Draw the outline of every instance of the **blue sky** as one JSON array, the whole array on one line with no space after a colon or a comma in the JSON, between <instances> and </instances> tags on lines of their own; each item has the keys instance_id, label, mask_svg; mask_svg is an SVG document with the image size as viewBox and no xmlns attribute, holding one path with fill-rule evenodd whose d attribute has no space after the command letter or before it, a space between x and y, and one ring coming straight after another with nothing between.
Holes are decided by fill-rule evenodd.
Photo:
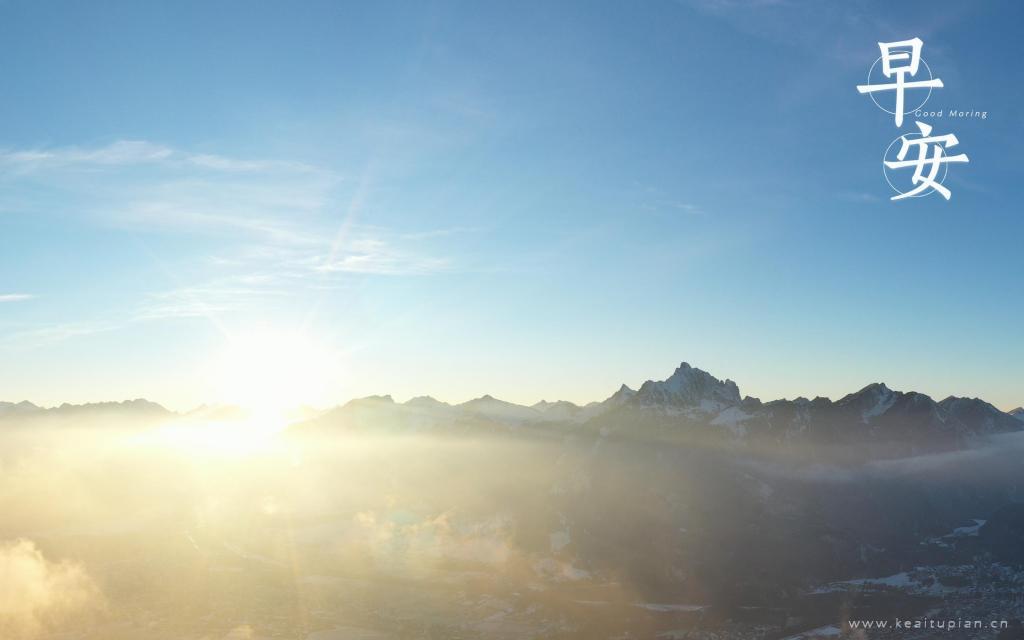
<instances>
[{"instance_id":1,"label":"blue sky","mask_svg":"<svg viewBox=\"0 0 1024 640\"><path fill-rule=\"evenodd\" d=\"M744 393L761 397L838 396L880 379L897 389L983 397L1006 409L1024 403L1022 192L1022 7L1017 2L704 2L419 3L259 2L0 2L0 398L50 403L147 397L177 408L221 400L211 364L238 335L300 335L332 364L330 378L308 402L323 404L374 393L462 400L487 393L515 401L601 399L619 386L667 376L681 359L737 382ZM934 93L928 108L987 111L987 119L930 119L938 134L955 133L971 163L950 167L948 202L937 196L893 203L881 172L880 153L901 131L857 89L878 53L878 40L924 39L924 58L946 87Z\"/></svg>"}]
</instances>

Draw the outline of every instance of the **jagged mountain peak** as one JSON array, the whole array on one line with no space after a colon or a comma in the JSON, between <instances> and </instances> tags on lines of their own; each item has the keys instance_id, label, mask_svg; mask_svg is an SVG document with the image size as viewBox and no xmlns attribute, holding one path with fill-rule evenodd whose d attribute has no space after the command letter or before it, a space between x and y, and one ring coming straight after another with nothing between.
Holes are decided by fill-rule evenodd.
<instances>
[{"instance_id":1,"label":"jagged mountain peak","mask_svg":"<svg viewBox=\"0 0 1024 640\"><path fill-rule=\"evenodd\" d=\"M646 381L635 395L634 402L642 406L664 406L699 409L706 412L716 412L741 404L742 400L737 385L731 380L720 380L704 370L693 367L684 361L670 377L663 381Z\"/></svg>"},{"instance_id":2,"label":"jagged mountain peak","mask_svg":"<svg viewBox=\"0 0 1024 640\"><path fill-rule=\"evenodd\" d=\"M989 403L979 398L958 397L950 395L937 403L939 407L950 414L961 418L967 414L978 414L991 415L1002 414L1002 412Z\"/></svg>"},{"instance_id":3,"label":"jagged mountain peak","mask_svg":"<svg viewBox=\"0 0 1024 640\"><path fill-rule=\"evenodd\" d=\"M621 404L631 399L636 395L637 391L629 387L625 384L622 384L618 390L603 402L603 404L610 405L616 405Z\"/></svg>"},{"instance_id":4,"label":"jagged mountain peak","mask_svg":"<svg viewBox=\"0 0 1024 640\"><path fill-rule=\"evenodd\" d=\"M960 397L951 395L939 401L939 405L950 409L972 407L978 407L991 408L992 410L999 411L993 405L979 398L973 397Z\"/></svg>"},{"instance_id":5,"label":"jagged mountain peak","mask_svg":"<svg viewBox=\"0 0 1024 640\"><path fill-rule=\"evenodd\" d=\"M868 385L856 392L847 395L836 402L836 407L852 409L859 412L864 422L868 422L884 414L891 409L904 394L891 389L883 382L876 382Z\"/></svg>"},{"instance_id":6,"label":"jagged mountain peak","mask_svg":"<svg viewBox=\"0 0 1024 640\"><path fill-rule=\"evenodd\" d=\"M1012 410L1008 414L1020 420L1024 421L1024 407L1019 407Z\"/></svg>"},{"instance_id":7,"label":"jagged mountain peak","mask_svg":"<svg viewBox=\"0 0 1024 640\"><path fill-rule=\"evenodd\" d=\"M769 446L789 446L790 441L821 445L847 444L863 448L849 451L851 460L859 455L909 456L928 451L946 451L961 447L974 437L1024 430L1024 408L1014 418L981 400L955 397L938 402L923 393L896 391L881 382L872 383L834 402L824 397L762 402L754 398L741 398L737 385L684 362L664 381L647 381L637 391L624 384L607 399L581 407L566 401L540 401L530 407L501 400L489 394L452 406L426 396L396 406L387 395L355 401L349 411L335 411L314 423L366 428L381 424L400 432L455 425L460 429L517 428L528 424L538 429L572 429L569 425L591 423L601 435L624 428L629 432L649 426L658 429L673 425L707 438L719 433L734 440Z\"/></svg>"},{"instance_id":8,"label":"jagged mountain peak","mask_svg":"<svg viewBox=\"0 0 1024 640\"><path fill-rule=\"evenodd\" d=\"M843 404L857 402L865 399L872 400L879 398L886 398L899 393L901 393L893 390L883 382L875 382L865 386L856 392L850 393L838 400L836 404Z\"/></svg>"},{"instance_id":9,"label":"jagged mountain peak","mask_svg":"<svg viewBox=\"0 0 1024 640\"><path fill-rule=\"evenodd\" d=\"M1004 413L989 403L978 398L970 398L950 396L938 403L939 407L948 415L963 423L971 426L973 431L980 433L990 433L1014 430L1019 427L1023 417Z\"/></svg>"},{"instance_id":10,"label":"jagged mountain peak","mask_svg":"<svg viewBox=\"0 0 1024 640\"><path fill-rule=\"evenodd\" d=\"M857 393L867 393L890 394L895 392L883 382L876 382L867 385Z\"/></svg>"},{"instance_id":11,"label":"jagged mountain peak","mask_svg":"<svg viewBox=\"0 0 1024 640\"><path fill-rule=\"evenodd\" d=\"M629 387L625 384L622 384L618 390L606 400L627 400L636 395L637 391Z\"/></svg>"}]
</instances>

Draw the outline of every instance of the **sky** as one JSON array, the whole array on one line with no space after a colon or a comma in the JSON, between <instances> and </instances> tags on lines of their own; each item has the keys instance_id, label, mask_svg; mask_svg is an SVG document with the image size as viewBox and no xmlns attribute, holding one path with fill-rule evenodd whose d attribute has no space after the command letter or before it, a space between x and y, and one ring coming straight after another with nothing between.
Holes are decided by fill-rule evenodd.
<instances>
[{"instance_id":1,"label":"sky","mask_svg":"<svg viewBox=\"0 0 1024 640\"><path fill-rule=\"evenodd\" d=\"M982 397L1006 410L1024 403L1021 114L1024 5L1016 2L820 2L723 0L623 2L4 2L0 13L0 399L51 404L145 397L179 410L289 385L295 402L324 406L371 394L427 395L456 403L488 393L514 402L603 400L621 385L666 378L682 360L737 382L742 392L764 399L843 395L878 380L900 390ZM938 136L954 132L971 162L951 166L945 184L953 194L891 202L880 159L891 141L915 127L910 115L902 128L856 89L879 54L878 41L922 38L924 59L945 87L934 90L926 109L984 110L986 118L927 118Z\"/></svg>"}]
</instances>

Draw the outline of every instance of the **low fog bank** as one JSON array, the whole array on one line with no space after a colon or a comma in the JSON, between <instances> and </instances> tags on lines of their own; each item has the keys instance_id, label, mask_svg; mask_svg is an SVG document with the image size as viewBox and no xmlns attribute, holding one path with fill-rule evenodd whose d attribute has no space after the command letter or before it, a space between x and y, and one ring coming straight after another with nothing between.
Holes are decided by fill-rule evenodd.
<instances>
[{"instance_id":1,"label":"low fog bank","mask_svg":"<svg viewBox=\"0 0 1024 640\"><path fill-rule=\"evenodd\" d=\"M792 604L816 583L891 574L929 560L920 540L945 534L970 519L982 519L1019 496L1024 438L1018 433L985 440L964 451L843 465L822 463L812 448L731 448L718 440L540 427L493 431L451 429L435 432L260 432L246 423L199 424L172 419L143 425L98 420L46 426L5 423L0 432L0 567L0 594L19 594L0 607L1 636L22 639L61 629L82 638L167 638L262 638L281 632L299 638L345 628L344 637L501 637L606 638L614 632L653 633L671 625L719 625L752 607L775 609Z\"/></svg>"}]
</instances>

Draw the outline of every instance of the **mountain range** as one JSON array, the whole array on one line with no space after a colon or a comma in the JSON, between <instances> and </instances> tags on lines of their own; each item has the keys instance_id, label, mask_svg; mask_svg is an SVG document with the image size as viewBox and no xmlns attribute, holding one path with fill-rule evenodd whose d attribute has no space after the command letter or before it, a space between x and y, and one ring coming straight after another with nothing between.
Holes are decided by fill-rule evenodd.
<instances>
[{"instance_id":1,"label":"mountain range","mask_svg":"<svg viewBox=\"0 0 1024 640\"><path fill-rule=\"evenodd\" d=\"M593 620L593 627L569 637L606 637L604 625L617 625L618 637L782 638L856 614L861 617L924 615L942 594L946 615L979 610L1004 611L1024 583L1024 562L1018 544L1024 532L1023 409L1005 413L979 398L935 398L874 383L844 397L764 401L742 395L736 383L683 363L664 380L648 380L635 389L623 385L604 400L581 405L559 400L520 406L488 395L455 405L424 396L398 403L389 396L369 396L294 422L286 432L287 446L256 460L253 474L238 473L240 459L194 456L190 450L143 459L139 447L93 447L106 436L90 425L142 428L183 417L200 425L243 418L238 408L212 405L182 415L145 400L42 408L29 403L0 403L0 468L15 469L40 459L41 498L26 499L26 514L53 502L52 478L68 478L74 487L102 479L101 505L124 510L125 485L135 490L151 477L160 490L138 493L137 507L147 514L153 504L201 491L173 509L159 531L179 532L197 510L191 500L209 501L205 472L229 477L219 529L197 514L188 538L174 533L171 557L226 558L233 564L257 562L259 572L238 573L248 581L274 565L266 559L283 549L305 556L281 565L315 567L318 585L330 574L349 581L354 567L387 579L384 600L393 600L394 575L409 580L408 567L444 568L421 594L452 587L452 610L464 607L466 585L492 584L499 594L545 594L545 608L502 606L525 618ZM1017 572L988 603L977 600L989 571L1008 572ZM69 450L97 467L88 474L61 470ZM709 626L732 631L712 635L674 635L676 630ZM48 445L60 450L55 458L39 457ZM630 625L643 623L645 632L625 634ZM278 504L290 505L286 515L274 515ZM149 474L170 463L166 476ZM124 553L118 537L111 553ZM106 428L115 441L124 433Z\"/></svg>"},{"instance_id":2,"label":"mountain range","mask_svg":"<svg viewBox=\"0 0 1024 640\"><path fill-rule=\"evenodd\" d=\"M978 398L950 397L937 401L923 393L894 391L882 383L874 383L834 401L824 397L766 401L741 395L737 384L682 362L670 376L662 381L648 380L635 390L624 384L605 400L579 405L566 401L541 401L531 406L510 403L487 395L454 405L424 395L399 404L387 395L360 398L292 424L291 433L321 433L326 430L409 432L428 430L509 434L526 430L607 437L625 433L658 437L712 439L761 448L785 449L803 445L841 450L851 457L896 457L961 449L982 437L1024 430L1024 407L1006 413ZM146 423L180 416L151 401L138 399L122 402L107 402L43 408L28 402L0 402L0 419L46 418L57 422L76 418L131 417ZM235 407L205 406L187 414L231 419L243 413Z\"/></svg>"},{"instance_id":3,"label":"mountain range","mask_svg":"<svg viewBox=\"0 0 1024 640\"><path fill-rule=\"evenodd\" d=\"M173 417L175 413L154 402L143 399L136 399L120 402L102 402L79 404L66 403L48 409L27 401L15 402L0 402L0 419L15 417L21 418L32 417L66 418L75 417L109 415L147 417L153 418L160 417Z\"/></svg>"},{"instance_id":4,"label":"mountain range","mask_svg":"<svg viewBox=\"0 0 1024 640\"><path fill-rule=\"evenodd\" d=\"M496 429L502 432L547 429L570 433L596 433L609 437L619 433L708 438L762 447L784 448L799 445L845 447L873 457L895 457L960 449L978 439L998 434L1024 430L1024 408L1009 414L978 398L950 397L937 401L922 393L894 391L882 383L874 383L834 401L825 398L765 401L742 396L735 382L721 379L684 362L665 381L646 380L637 391L624 385L607 399L581 406L565 401L542 401L530 406L513 404L488 395L455 405L422 396L399 404L389 396L373 396L352 401L291 428L297 431L330 429L407 431L412 432L433 429Z\"/></svg>"}]
</instances>

